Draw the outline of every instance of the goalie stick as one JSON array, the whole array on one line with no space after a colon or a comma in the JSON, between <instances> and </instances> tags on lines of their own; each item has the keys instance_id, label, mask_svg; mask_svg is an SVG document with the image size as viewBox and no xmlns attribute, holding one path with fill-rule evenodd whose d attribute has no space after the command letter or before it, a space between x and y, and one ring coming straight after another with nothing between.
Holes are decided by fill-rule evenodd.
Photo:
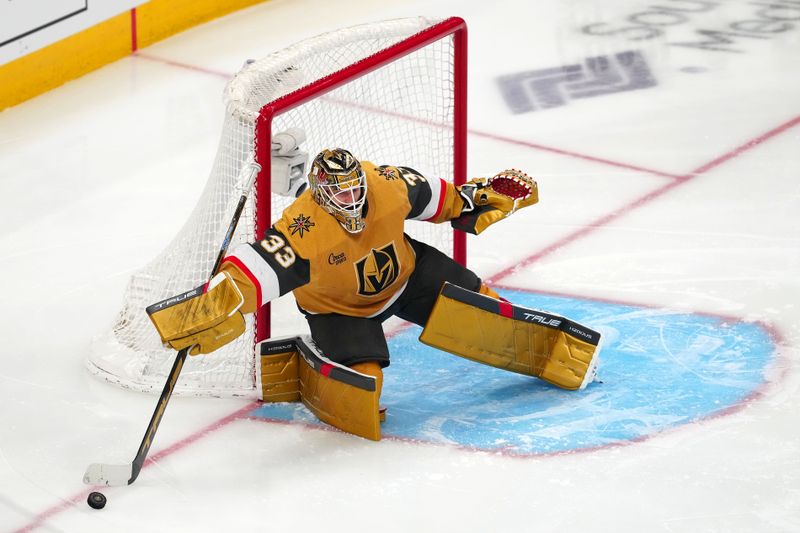
<instances>
[{"instance_id":1,"label":"goalie stick","mask_svg":"<svg viewBox=\"0 0 800 533\"><path fill-rule=\"evenodd\" d=\"M88 466L83 478L84 484L97 485L116 486L129 485L135 482L144 464L155 435L172 394L191 346L179 351L167 379L160 397L135 457L131 464L115 464L93 463ZM209 279L215 275L220 266L229 246L254 180L261 168L258 164L251 162L243 168L243 172L248 172L237 206L213 267Z\"/></svg>"}]
</instances>

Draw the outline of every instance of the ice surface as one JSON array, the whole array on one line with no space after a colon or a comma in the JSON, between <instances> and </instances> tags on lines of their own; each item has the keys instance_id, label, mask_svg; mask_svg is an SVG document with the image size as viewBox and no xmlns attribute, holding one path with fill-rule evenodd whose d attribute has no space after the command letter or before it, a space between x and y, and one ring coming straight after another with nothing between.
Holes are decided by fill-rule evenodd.
<instances>
[{"instance_id":1,"label":"ice surface","mask_svg":"<svg viewBox=\"0 0 800 533\"><path fill-rule=\"evenodd\" d=\"M2 368L0 372L0 531L261 531L266 530L795 532L800 530L800 393L797 369L800 340L800 158L800 7L788 0L757 2L547 0L468 3L443 0L384 3L355 0L336 3L336 17L308 15L331 10L320 0L272 0L176 36L0 114L0 247L2 251ZM100 512L85 505L84 468L97 461L124 464L134 455L157 399L98 382L83 369L89 340L113 320L128 275L166 245L193 208L213 160L223 115L219 98L226 80L244 61L337 26L417 14L464 17L470 28L470 174L487 176L508 167L521 168L538 179L541 202L468 241L472 268L514 299L537 298L540 307L568 305L604 330L611 359L597 382L572 397L515 376L498 375L442 354L411 353L418 345L401 329L386 378L387 438L377 444L322 428L311 419L254 415L258 405L243 401L173 398L155 440L149 461L133 486L104 489L109 504ZM274 304L276 336L308 331L289 297ZM510 76L528 80L521 94L534 109L516 114L497 80Z\"/></svg>"}]
</instances>

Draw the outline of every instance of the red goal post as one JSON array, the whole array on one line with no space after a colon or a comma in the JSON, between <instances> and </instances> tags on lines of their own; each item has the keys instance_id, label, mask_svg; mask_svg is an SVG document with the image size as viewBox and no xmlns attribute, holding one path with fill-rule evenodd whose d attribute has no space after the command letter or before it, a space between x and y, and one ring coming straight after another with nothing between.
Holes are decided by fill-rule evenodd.
<instances>
[{"instance_id":1,"label":"red goal post","mask_svg":"<svg viewBox=\"0 0 800 533\"><path fill-rule=\"evenodd\" d=\"M174 359L174 351L163 348L143 309L152 303L200 285L206 280L241 190L240 176L253 161L261 167L252 194L230 246L257 240L292 199L271 194L272 137L291 128L300 128L307 136L301 147L311 157L323 148L343 147L359 158L382 164L409 166L431 178L441 178L459 184L466 180L467 95L467 29L462 18L432 19L419 17L372 23L336 30L305 40L256 61L248 61L227 85L224 95L226 113L219 148L205 189L189 220L163 252L131 277L123 299L123 306L111 328L95 339L86 365L96 375L127 388L157 392L162 387ZM208 356L188 358L175 391L179 394L214 396L257 396L254 343L272 336L268 304L248 320L248 334ZM451 254L458 262L466 264L466 235L445 225L409 221L406 232Z\"/></svg>"},{"instance_id":2,"label":"red goal post","mask_svg":"<svg viewBox=\"0 0 800 533\"><path fill-rule=\"evenodd\" d=\"M454 135L452 181L457 184L466 182L467 94L467 54L466 45L467 31L465 21L458 17L451 17L427 28L397 43L343 69L307 85L269 103L261 108L256 126L256 139L270 138L274 117L321 96L354 79L365 75L437 41L452 35L454 53L452 66L454 91L453 124ZM269 146L265 143L256 143L256 162L261 165L262 170L256 181L256 196L269 195L270 182L263 177L270 176L270 157ZM272 222L271 202L264 202L264 208L256 212L255 235L262 235ZM461 264L466 264L466 234L460 231L453 234L452 257ZM256 321L257 341L270 338L269 303L258 314ZM405 164L401 160L391 164Z\"/></svg>"}]
</instances>

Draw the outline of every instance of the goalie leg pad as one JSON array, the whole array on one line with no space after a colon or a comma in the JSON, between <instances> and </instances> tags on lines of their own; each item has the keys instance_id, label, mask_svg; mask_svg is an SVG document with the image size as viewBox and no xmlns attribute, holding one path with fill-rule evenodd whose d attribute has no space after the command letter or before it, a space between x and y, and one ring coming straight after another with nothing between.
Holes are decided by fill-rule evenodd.
<instances>
[{"instance_id":1,"label":"goalie leg pad","mask_svg":"<svg viewBox=\"0 0 800 533\"><path fill-rule=\"evenodd\" d=\"M599 333L565 318L510 304L450 284L445 282L420 339L423 343L480 363L522 374L538 377L561 388L573 390L585 387L593 377L598 359Z\"/></svg>"},{"instance_id":2,"label":"goalie leg pad","mask_svg":"<svg viewBox=\"0 0 800 533\"><path fill-rule=\"evenodd\" d=\"M363 373L327 359L306 335L288 339L263 341L260 346L262 365L261 379L262 401L294 401L299 398L313 414L322 421L348 433L372 440L378 441L381 437L379 414L380 378L370 367ZM372 363L380 372L380 365Z\"/></svg>"},{"instance_id":3,"label":"goalie leg pad","mask_svg":"<svg viewBox=\"0 0 800 533\"><path fill-rule=\"evenodd\" d=\"M276 341L267 341L260 344L260 379L261 399L265 402L289 402L301 400L299 373L299 356L294 338Z\"/></svg>"},{"instance_id":4,"label":"goalie leg pad","mask_svg":"<svg viewBox=\"0 0 800 533\"><path fill-rule=\"evenodd\" d=\"M597 366L599 362L600 343L593 345L563 332L559 332L550 354L539 376L542 379L560 387L572 390L585 388L595 377Z\"/></svg>"},{"instance_id":5,"label":"goalie leg pad","mask_svg":"<svg viewBox=\"0 0 800 533\"><path fill-rule=\"evenodd\" d=\"M365 362L357 363L350 366L350 368L360 373L372 376L376 378L377 395L378 395L379 400L382 389L383 379L383 372L379 362L377 361L367 361ZM379 410L378 413L380 422L385 422L387 409L385 406L379 406Z\"/></svg>"}]
</instances>

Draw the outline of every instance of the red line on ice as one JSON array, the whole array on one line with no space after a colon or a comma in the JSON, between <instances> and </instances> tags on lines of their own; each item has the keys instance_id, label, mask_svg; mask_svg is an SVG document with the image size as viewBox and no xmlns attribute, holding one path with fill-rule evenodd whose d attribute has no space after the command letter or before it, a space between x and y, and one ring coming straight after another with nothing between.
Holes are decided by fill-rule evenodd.
<instances>
[{"instance_id":1,"label":"red line on ice","mask_svg":"<svg viewBox=\"0 0 800 533\"><path fill-rule=\"evenodd\" d=\"M227 425L231 422L246 417L248 413L260 405L261 401L253 401L232 413L210 424L196 432L148 457L143 466L143 470L162 459L186 447L213 432ZM89 493L104 489L103 485L84 489L70 497L36 515L31 522L14 532L19 533L28 532L44 524L47 519L76 505L85 504Z\"/></svg>"},{"instance_id":2,"label":"red line on ice","mask_svg":"<svg viewBox=\"0 0 800 533\"><path fill-rule=\"evenodd\" d=\"M616 167L674 179L681 179L682 176L670 173L629 164L589 155L543 145L490 133L473 130L469 130L471 134L477 136L489 139L516 145L554 153Z\"/></svg>"},{"instance_id":3,"label":"red line on ice","mask_svg":"<svg viewBox=\"0 0 800 533\"><path fill-rule=\"evenodd\" d=\"M540 150L620 168L673 179L679 179L683 176L658 170L651 169L571 151L530 142L481 131L470 129L469 134L493 140ZM190 64L180 62L154 56L146 55L139 52L136 56L150 61L159 62L175 67L213 75L227 80L232 78L234 74L209 69ZM412 116L386 112L379 109L350 102L339 102L332 100L333 102L370 111L377 113L419 122L420 120ZM440 124L441 127L451 127L448 125Z\"/></svg>"},{"instance_id":4,"label":"red line on ice","mask_svg":"<svg viewBox=\"0 0 800 533\"><path fill-rule=\"evenodd\" d=\"M207 68L189 64L149 55L138 51L133 56L137 58L160 63L179 68L223 78L228 79L232 78L232 75L228 73Z\"/></svg>"}]
</instances>

